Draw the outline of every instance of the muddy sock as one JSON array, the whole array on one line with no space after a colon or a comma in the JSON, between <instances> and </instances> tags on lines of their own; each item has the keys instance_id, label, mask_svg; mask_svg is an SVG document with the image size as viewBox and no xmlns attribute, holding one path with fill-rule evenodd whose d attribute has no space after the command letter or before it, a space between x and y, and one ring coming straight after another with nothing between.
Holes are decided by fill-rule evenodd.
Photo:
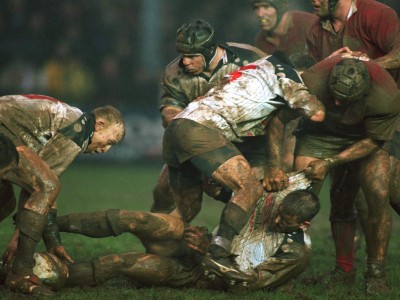
<instances>
[{"instance_id":1,"label":"muddy sock","mask_svg":"<svg viewBox=\"0 0 400 300\"><path fill-rule=\"evenodd\" d=\"M32 274L32 270L34 263L33 255L37 244L38 243L20 231L18 239L18 245L16 255L13 263L12 270L13 274L17 275L24 274Z\"/></svg>"},{"instance_id":2,"label":"muddy sock","mask_svg":"<svg viewBox=\"0 0 400 300\"><path fill-rule=\"evenodd\" d=\"M34 254L36 248L37 242L41 240L44 228L47 223L47 216L38 213L27 209L23 209L18 212L16 220L17 220L17 228L19 229L18 244L16 253L12 268L12 272L17 275L22 274L32 274L32 268L34 264L33 254Z\"/></svg>"},{"instance_id":3,"label":"muddy sock","mask_svg":"<svg viewBox=\"0 0 400 300\"><path fill-rule=\"evenodd\" d=\"M66 281L66 286L70 287L81 286L90 285L88 286L93 286L97 284L96 280L94 278L94 268L92 262L80 262L76 263L70 264L68 266L69 273L69 276L67 282Z\"/></svg>"},{"instance_id":4,"label":"muddy sock","mask_svg":"<svg viewBox=\"0 0 400 300\"><path fill-rule=\"evenodd\" d=\"M239 233L246 223L248 219L248 213L239 206L231 202L229 202L225 207L222 214L217 234L212 240L209 249L210 254L215 258L225 257L230 255L231 247L231 243L234 237Z\"/></svg>"},{"instance_id":5,"label":"muddy sock","mask_svg":"<svg viewBox=\"0 0 400 300\"><path fill-rule=\"evenodd\" d=\"M331 224L332 234L334 241L336 249L336 265L346 272L352 271L354 267L354 238L356 230L356 220L346 222L332 222Z\"/></svg>"},{"instance_id":6,"label":"muddy sock","mask_svg":"<svg viewBox=\"0 0 400 300\"><path fill-rule=\"evenodd\" d=\"M229 202L225 207L221 216L219 229L218 230L217 235L231 241L234 237L236 235L240 232L247 222L249 217L249 213L248 213L243 209L239 206L234 203Z\"/></svg>"},{"instance_id":7,"label":"muddy sock","mask_svg":"<svg viewBox=\"0 0 400 300\"><path fill-rule=\"evenodd\" d=\"M59 232L65 232L76 233L91 237L98 238L114 236L121 234L120 230L114 228L118 224L119 216L119 210L110 209L110 210L103 211L90 213L75 213L64 216L57 217L57 223L59 227Z\"/></svg>"}]
</instances>

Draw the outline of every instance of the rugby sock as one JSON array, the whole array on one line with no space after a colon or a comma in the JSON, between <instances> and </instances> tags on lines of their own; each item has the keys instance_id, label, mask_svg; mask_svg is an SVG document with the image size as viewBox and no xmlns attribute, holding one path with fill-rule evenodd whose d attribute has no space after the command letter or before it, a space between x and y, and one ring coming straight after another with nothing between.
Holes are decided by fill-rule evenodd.
<instances>
[{"instance_id":1,"label":"rugby sock","mask_svg":"<svg viewBox=\"0 0 400 300\"><path fill-rule=\"evenodd\" d=\"M89 213L75 213L63 216L57 217L57 223L59 227L59 232L65 232L76 233L91 237L98 238L114 236L118 236L121 232L116 233L113 224L118 222L119 214L119 210L113 210L109 210Z\"/></svg>"},{"instance_id":2,"label":"rugby sock","mask_svg":"<svg viewBox=\"0 0 400 300\"><path fill-rule=\"evenodd\" d=\"M238 234L248 221L249 215L244 209L232 202L228 202L225 207L222 213L220 221L220 226L217 235L222 237L231 241L234 237L234 236Z\"/></svg>"},{"instance_id":3,"label":"rugby sock","mask_svg":"<svg viewBox=\"0 0 400 300\"><path fill-rule=\"evenodd\" d=\"M36 248L37 242L41 240L42 234L45 227L47 223L47 216L38 213L27 209L23 209L17 213L17 227L19 230L18 240L18 244L15 257L13 264L12 269L13 274L17 275L24 274L32 274L32 268L34 264L33 254Z\"/></svg>"},{"instance_id":4,"label":"rugby sock","mask_svg":"<svg viewBox=\"0 0 400 300\"><path fill-rule=\"evenodd\" d=\"M209 251L213 257L217 258L221 257L225 257L230 254L230 247L231 242L235 236L239 233L246 223L248 218L248 213L239 206L232 202L228 202L223 211L218 229L217 234L213 239L209 247Z\"/></svg>"},{"instance_id":5,"label":"rugby sock","mask_svg":"<svg viewBox=\"0 0 400 300\"><path fill-rule=\"evenodd\" d=\"M66 286L72 287L77 286L89 285L90 286L98 284L94 278L94 268L92 262L79 262L77 263L68 264L69 277L66 283Z\"/></svg>"},{"instance_id":6,"label":"rugby sock","mask_svg":"<svg viewBox=\"0 0 400 300\"><path fill-rule=\"evenodd\" d=\"M12 271L14 275L27 274L32 274L32 270L34 263L33 255L37 244L37 242L26 235L22 232L19 233L17 251L13 263L12 267Z\"/></svg>"},{"instance_id":7,"label":"rugby sock","mask_svg":"<svg viewBox=\"0 0 400 300\"><path fill-rule=\"evenodd\" d=\"M356 230L356 224L357 220L353 220L348 222L331 222L331 227L333 239L335 244L336 254L336 265L346 272L352 271L354 267L354 238Z\"/></svg>"}]
</instances>

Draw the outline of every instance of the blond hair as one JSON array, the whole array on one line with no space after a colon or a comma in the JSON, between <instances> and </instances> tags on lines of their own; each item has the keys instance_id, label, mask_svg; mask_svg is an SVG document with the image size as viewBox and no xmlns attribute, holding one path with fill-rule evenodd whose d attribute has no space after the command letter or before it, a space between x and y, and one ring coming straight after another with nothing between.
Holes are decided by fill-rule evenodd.
<instances>
[{"instance_id":1,"label":"blond hair","mask_svg":"<svg viewBox=\"0 0 400 300\"><path fill-rule=\"evenodd\" d=\"M123 127L123 132L122 139L125 135L125 122L122 115L120 111L114 107L110 105L107 105L102 107L98 107L93 110L92 111L96 117L97 118L103 118L108 123L107 126L111 125L112 124L121 124Z\"/></svg>"}]
</instances>

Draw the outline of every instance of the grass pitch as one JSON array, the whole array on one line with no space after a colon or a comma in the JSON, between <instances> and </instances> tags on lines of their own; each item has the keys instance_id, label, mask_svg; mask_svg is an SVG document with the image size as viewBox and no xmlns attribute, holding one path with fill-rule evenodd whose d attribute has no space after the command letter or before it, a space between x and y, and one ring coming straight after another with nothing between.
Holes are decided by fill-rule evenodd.
<instances>
[{"instance_id":1,"label":"grass pitch","mask_svg":"<svg viewBox=\"0 0 400 300\"><path fill-rule=\"evenodd\" d=\"M62 177L62 192L58 199L58 210L60 215L75 212L84 212L101 210L112 208L135 210L149 210L152 200L152 191L161 168L161 162L114 164L93 164L77 161ZM259 291L236 294L212 291L190 289L148 288L137 289L128 282L121 280L113 280L95 288L91 287L66 289L58 292L57 299L174 299L184 300L205 299L252 299L302 299L306 300L319 299L365 299L362 284L362 280L365 269L364 259L365 255L364 247L366 243L362 242L360 247L356 254L357 284L350 288L340 286L333 289L327 289L323 286L305 286L301 284L296 284L291 292L269 292ZM87 260L105 254L144 250L139 241L131 235L125 234L117 237L94 239L72 234L62 233L62 240L68 252L75 261ZM313 243L313 255L312 260L308 268L302 276L315 276L332 268L334 263L334 249L328 220L329 206L326 187L321 194L322 209L313 222L310 229ZM387 277L392 290L389 296L379 297L373 299L400 299L400 288L396 286L400 281L400 238L397 234L400 229L400 217L394 214L394 224L387 262ZM196 217L193 224L207 227L211 229L218 223L222 204L205 197L200 215ZM1 254L13 232L11 216L0 224L0 250ZM9 292L4 286L0 286L0 299L31 299L30 297ZM44 250L43 244L39 244L38 250Z\"/></svg>"}]
</instances>

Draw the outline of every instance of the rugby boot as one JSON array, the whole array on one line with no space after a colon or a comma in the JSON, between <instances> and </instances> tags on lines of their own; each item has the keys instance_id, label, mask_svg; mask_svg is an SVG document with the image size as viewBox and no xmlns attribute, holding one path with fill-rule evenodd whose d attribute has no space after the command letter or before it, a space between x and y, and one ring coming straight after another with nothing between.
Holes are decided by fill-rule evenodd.
<instances>
[{"instance_id":1,"label":"rugby boot","mask_svg":"<svg viewBox=\"0 0 400 300\"><path fill-rule=\"evenodd\" d=\"M202 265L205 271L205 275L208 275L212 279L214 275L220 277L228 281L230 285L234 285L238 283L241 283L245 285L256 280L256 276L247 274L241 271L240 270L235 260L236 256L226 251L225 249L221 248L217 255L208 254L204 257L202 261Z\"/></svg>"},{"instance_id":2,"label":"rugby boot","mask_svg":"<svg viewBox=\"0 0 400 300\"><path fill-rule=\"evenodd\" d=\"M372 263L367 265L367 270L364 276L365 291L367 295L385 295L389 293L390 291L386 281L384 269L382 264L374 264Z\"/></svg>"},{"instance_id":3,"label":"rugby boot","mask_svg":"<svg viewBox=\"0 0 400 300\"><path fill-rule=\"evenodd\" d=\"M334 266L336 267L331 271L320 276L320 278L319 282L323 283L324 285L333 286L331 287L338 285L354 285L355 283L356 272L354 269L349 272L346 272L338 266Z\"/></svg>"},{"instance_id":4,"label":"rugby boot","mask_svg":"<svg viewBox=\"0 0 400 300\"><path fill-rule=\"evenodd\" d=\"M351 272L346 272L339 267L337 265L334 269L328 272L320 274L313 276L304 277L300 280L303 284L307 285L311 285L322 284L328 287L334 287L337 285L351 285L355 284L355 278L356 274L355 270L349 271Z\"/></svg>"},{"instance_id":5,"label":"rugby boot","mask_svg":"<svg viewBox=\"0 0 400 300\"><path fill-rule=\"evenodd\" d=\"M52 290L44 285L36 275L14 275L11 271L7 277L5 283L11 290L25 294L36 296L46 296L48 297L56 295Z\"/></svg>"}]
</instances>

